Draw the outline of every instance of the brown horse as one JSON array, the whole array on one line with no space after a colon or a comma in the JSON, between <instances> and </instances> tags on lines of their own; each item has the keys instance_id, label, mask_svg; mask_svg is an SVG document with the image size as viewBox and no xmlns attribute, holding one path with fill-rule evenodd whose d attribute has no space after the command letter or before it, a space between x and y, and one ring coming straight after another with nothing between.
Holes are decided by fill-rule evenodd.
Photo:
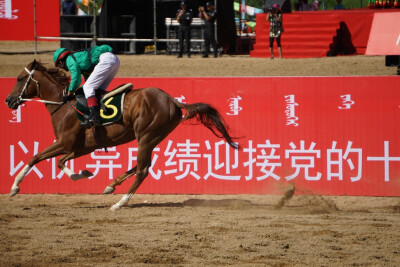
<instances>
[{"instance_id":1,"label":"brown horse","mask_svg":"<svg viewBox=\"0 0 400 267\"><path fill-rule=\"evenodd\" d=\"M138 145L137 165L132 169L117 177L106 187L104 193L111 193L115 190L115 186L119 185L132 175L136 175L134 182L119 202L112 206L110 210L115 210L126 204L146 177L151 166L151 158L153 149L184 120L195 118L208 128L217 136L226 140L233 148L238 149L238 145L234 142L228 132L228 128L218 111L207 103L182 104L162 90L155 88L144 88L130 91L125 96L123 112L123 116L117 123L100 127L97 132L102 145L106 147L120 145L137 139ZM91 129L82 128L73 108L60 102L63 94L63 88L68 87L68 76L60 69L55 68L47 69L40 63L33 60L18 77L13 89L5 101L9 108L17 109L20 104L33 98L40 98L45 104L50 114L54 131L57 141L33 157L16 177L10 192L11 197L19 192L19 185L25 176L33 166L43 160L62 155L58 161L58 167L73 180L89 177L93 174L86 170L77 175L64 165L69 160L88 154L99 148ZM182 109L186 110L185 116L182 118ZM76 100L72 100L70 104L74 105Z\"/></svg>"}]
</instances>

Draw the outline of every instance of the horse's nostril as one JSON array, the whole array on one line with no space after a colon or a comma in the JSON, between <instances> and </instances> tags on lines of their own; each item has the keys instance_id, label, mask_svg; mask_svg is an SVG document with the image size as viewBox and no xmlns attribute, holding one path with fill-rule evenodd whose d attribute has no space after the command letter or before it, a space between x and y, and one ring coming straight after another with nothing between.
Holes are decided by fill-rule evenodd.
<instances>
[{"instance_id":1,"label":"horse's nostril","mask_svg":"<svg viewBox=\"0 0 400 267\"><path fill-rule=\"evenodd\" d=\"M8 96L5 100L6 105L10 108L12 109L16 109L18 107L17 98L12 96Z\"/></svg>"}]
</instances>

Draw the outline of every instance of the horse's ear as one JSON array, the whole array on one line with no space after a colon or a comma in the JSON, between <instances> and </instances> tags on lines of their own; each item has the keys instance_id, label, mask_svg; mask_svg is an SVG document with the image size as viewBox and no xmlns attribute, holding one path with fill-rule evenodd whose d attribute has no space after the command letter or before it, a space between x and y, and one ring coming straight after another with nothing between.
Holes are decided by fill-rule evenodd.
<instances>
[{"instance_id":1,"label":"horse's ear","mask_svg":"<svg viewBox=\"0 0 400 267\"><path fill-rule=\"evenodd\" d=\"M27 67L30 69L35 69L37 66L37 62L35 58Z\"/></svg>"}]
</instances>

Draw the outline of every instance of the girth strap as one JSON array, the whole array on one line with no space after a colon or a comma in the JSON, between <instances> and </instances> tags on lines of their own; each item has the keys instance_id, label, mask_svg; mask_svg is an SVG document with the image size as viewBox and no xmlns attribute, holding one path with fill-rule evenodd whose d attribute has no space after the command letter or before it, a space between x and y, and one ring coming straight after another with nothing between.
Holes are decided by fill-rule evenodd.
<instances>
[{"instance_id":1,"label":"girth strap","mask_svg":"<svg viewBox=\"0 0 400 267\"><path fill-rule=\"evenodd\" d=\"M96 131L97 127L92 127L92 130L94 138L96 142L100 147L104 148L105 152L108 153L108 151L107 147L103 145L97 130Z\"/></svg>"}]
</instances>

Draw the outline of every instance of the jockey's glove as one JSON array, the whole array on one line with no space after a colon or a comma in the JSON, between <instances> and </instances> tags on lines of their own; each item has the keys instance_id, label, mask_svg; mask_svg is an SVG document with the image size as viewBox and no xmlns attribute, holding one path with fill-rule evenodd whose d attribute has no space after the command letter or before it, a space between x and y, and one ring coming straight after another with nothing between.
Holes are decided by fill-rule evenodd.
<instances>
[{"instance_id":1,"label":"jockey's glove","mask_svg":"<svg viewBox=\"0 0 400 267\"><path fill-rule=\"evenodd\" d=\"M70 94L65 94L61 97L63 98L61 99L63 103L65 103L70 100L74 99L75 96L73 94L69 95Z\"/></svg>"}]
</instances>

